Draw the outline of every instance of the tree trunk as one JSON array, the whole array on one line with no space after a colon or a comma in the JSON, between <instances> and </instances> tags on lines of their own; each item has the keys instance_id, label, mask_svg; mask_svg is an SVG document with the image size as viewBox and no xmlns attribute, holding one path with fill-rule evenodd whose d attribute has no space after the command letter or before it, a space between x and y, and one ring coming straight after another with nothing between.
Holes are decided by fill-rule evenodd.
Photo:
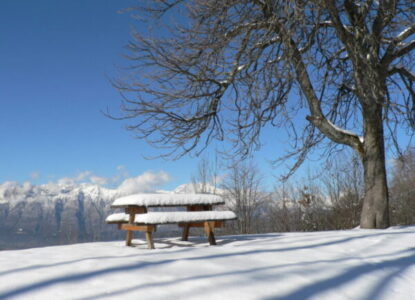
<instances>
[{"instance_id":1,"label":"tree trunk","mask_svg":"<svg viewBox=\"0 0 415 300\"><path fill-rule=\"evenodd\" d=\"M383 133L382 107L380 105L370 106L363 107L364 127L364 152L362 156L364 171L364 176L365 192L360 224L361 228L375 228L380 229L389 227L389 216L388 191L386 175L385 158L385 153Z\"/></svg>"}]
</instances>

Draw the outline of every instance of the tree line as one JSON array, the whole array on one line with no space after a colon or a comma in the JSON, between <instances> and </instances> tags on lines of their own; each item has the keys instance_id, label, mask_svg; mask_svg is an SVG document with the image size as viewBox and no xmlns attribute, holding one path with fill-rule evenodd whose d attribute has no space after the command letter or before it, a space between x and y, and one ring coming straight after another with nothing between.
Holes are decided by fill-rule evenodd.
<instances>
[{"instance_id":1,"label":"tree line","mask_svg":"<svg viewBox=\"0 0 415 300\"><path fill-rule=\"evenodd\" d=\"M201 160L193 182L199 182L194 188L199 192L210 192L215 191L225 198L227 208L235 211L238 216L238 221L227 223L224 233L231 234L301 231L309 231L351 229L360 225L360 219L364 194L363 168L359 159L356 155L348 155L343 153L336 157L322 169L317 170L298 181L294 180L276 184L271 191L264 184L265 177L253 161L242 162L231 164L223 176L222 181L218 182L218 171L214 164L205 159ZM406 225L415 224L415 148L410 148L397 159L391 162L390 175L390 201L391 225Z\"/></svg>"},{"instance_id":2,"label":"tree line","mask_svg":"<svg viewBox=\"0 0 415 300\"><path fill-rule=\"evenodd\" d=\"M359 225L364 191L362 167L358 158L352 155L343 155L336 158L322 170L318 170L298 181L294 180L276 184L271 190L264 185L266 177L253 161L228 162L228 166L219 168L217 160L202 159L192 178L193 191L201 193L217 193L224 197L227 209L234 210L239 220L226 223L220 234L241 234L275 232L332 230L353 228ZM0 250L73 243L124 239L124 233L113 226L105 224L105 217L114 211L109 207L114 199L97 194L96 196L86 195L82 190L64 191L60 193L49 193L33 185L29 190L23 188L24 193L20 193L12 188L8 189L0 205ZM393 162L390 172L390 208L392 225L404 225L415 224L415 149L411 148ZM158 230L158 236L179 236L178 227L169 227Z\"/></svg>"}]
</instances>

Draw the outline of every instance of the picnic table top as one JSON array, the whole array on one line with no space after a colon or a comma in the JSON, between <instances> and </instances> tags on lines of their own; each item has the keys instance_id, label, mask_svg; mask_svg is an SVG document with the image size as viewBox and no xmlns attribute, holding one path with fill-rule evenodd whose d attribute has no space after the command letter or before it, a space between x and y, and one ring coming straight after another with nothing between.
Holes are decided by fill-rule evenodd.
<instances>
[{"instance_id":1,"label":"picnic table top","mask_svg":"<svg viewBox=\"0 0 415 300\"><path fill-rule=\"evenodd\" d=\"M153 194L148 193L144 194L136 194L123 197L116 199L110 207L117 208L124 208L134 206L154 207L167 206L179 206L202 205L218 205L226 203L220 196L211 194Z\"/></svg>"}]
</instances>

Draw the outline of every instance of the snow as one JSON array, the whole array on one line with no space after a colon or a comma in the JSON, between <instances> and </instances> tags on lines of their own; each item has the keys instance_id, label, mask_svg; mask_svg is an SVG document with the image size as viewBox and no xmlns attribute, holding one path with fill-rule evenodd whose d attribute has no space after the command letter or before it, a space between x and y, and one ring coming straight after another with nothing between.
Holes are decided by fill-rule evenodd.
<instances>
[{"instance_id":1,"label":"snow","mask_svg":"<svg viewBox=\"0 0 415 300\"><path fill-rule=\"evenodd\" d=\"M129 205L148 206L169 206L186 205L209 204L213 205L218 204L224 204L223 200L220 196L216 195L206 194L136 194L116 199L111 206L117 206L121 207Z\"/></svg>"},{"instance_id":2,"label":"snow","mask_svg":"<svg viewBox=\"0 0 415 300\"><path fill-rule=\"evenodd\" d=\"M329 120L327 120L330 125L331 126L337 131L342 132L344 134L352 136L358 137L360 142L362 143L364 142L364 138L359 136L356 134L352 132L345 129L341 128L337 126Z\"/></svg>"},{"instance_id":3,"label":"snow","mask_svg":"<svg viewBox=\"0 0 415 300\"><path fill-rule=\"evenodd\" d=\"M413 25L409 27L408 27L403 30L397 35L396 40L401 41L410 36L410 34L414 29L414 25Z\"/></svg>"},{"instance_id":4,"label":"snow","mask_svg":"<svg viewBox=\"0 0 415 300\"><path fill-rule=\"evenodd\" d=\"M116 213L108 216L105 221L108 223L115 222L128 222L129 220L129 215L124 213ZM137 214L135 218L138 216Z\"/></svg>"},{"instance_id":5,"label":"snow","mask_svg":"<svg viewBox=\"0 0 415 300\"><path fill-rule=\"evenodd\" d=\"M208 246L205 238L192 238L187 242L181 242L179 238L155 239L156 250L147 250L144 240L134 240L136 247L125 247L123 241L80 244L0 252L0 299L287 299L291 300L308 299L323 299L337 300L344 299L409 300L415 299L415 226L407 227L397 227L385 230L352 230L305 233L280 233L216 237L218 246Z\"/></svg>"},{"instance_id":6,"label":"snow","mask_svg":"<svg viewBox=\"0 0 415 300\"><path fill-rule=\"evenodd\" d=\"M246 66L247 65L240 65L237 67L237 71L239 71L243 70Z\"/></svg>"},{"instance_id":7,"label":"snow","mask_svg":"<svg viewBox=\"0 0 415 300\"><path fill-rule=\"evenodd\" d=\"M221 195L222 195L226 192L224 190L217 187L213 184L197 182L198 183L188 183L177 186L173 191L162 191L165 193L194 194L198 192L199 191L203 191L206 193ZM156 192L159 194L160 190Z\"/></svg>"},{"instance_id":8,"label":"snow","mask_svg":"<svg viewBox=\"0 0 415 300\"><path fill-rule=\"evenodd\" d=\"M135 214L135 223L154 224L163 224L178 223L189 222L206 221L225 220L229 220L236 219L235 213L231 211L195 211L185 212L151 212L144 214ZM114 222L121 221L128 222L129 218L129 215L121 213L116 213L118 214L113 214L107 217L106 222Z\"/></svg>"}]
</instances>

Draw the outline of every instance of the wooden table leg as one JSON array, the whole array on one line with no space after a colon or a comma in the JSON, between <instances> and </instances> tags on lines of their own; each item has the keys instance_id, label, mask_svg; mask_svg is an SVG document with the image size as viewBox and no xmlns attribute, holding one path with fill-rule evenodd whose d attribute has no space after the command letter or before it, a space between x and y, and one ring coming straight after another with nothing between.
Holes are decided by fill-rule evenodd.
<instances>
[{"instance_id":1,"label":"wooden table leg","mask_svg":"<svg viewBox=\"0 0 415 300\"><path fill-rule=\"evenodd\" d=\"M126 240L126 244L127 246L131 246L132 242L133 235L133 231L131 230L127 230ZM133 224L135 219L135 212L130 212L129 215L129 224Z\"/></svg>"},{"instance_id":2,"label":"wooden table leg","mask_svg":"<svg viewBox=\"0 0 415 300\"><path fill-rule=\"evenodd\" d=\"M126 246L131 246L132 243L133 231L129 230L127 230L126 241Z\"/></svg>"},{"instance_id":3,"label":"wooden table leg","mask_svg":"<svg viewBox=\"0 0 415 300\"><path fill-rule=\"evenodd\" d=\"M182 235L182 239L180 240L184 241L188 241L188 238L190 226L189 224L185 224L183 227Z\"/></svg>"},{"instance_id":4,"label":"wooden table leg","mask_svg":"<svg viewBox=\"0 0 415 300\"><path fill-rule=\"evenodd\" d=\"M148 249L155 249L153 240L152 236L152 232L148 230L148 231L145 232L146 240L147 241Z\"/></svg>"},{"instance_id":5,"label":"wooden table leg","mask_svg":"<svg viewBox=\"0 0 415 300\"><path fill-rule=\"evenodd\" d=\"M208 221L204 222L204 228L210 245L216 245L216 242L213 231L214 226L214 222L211 222Z\"/></svg>"}]
</instances>

